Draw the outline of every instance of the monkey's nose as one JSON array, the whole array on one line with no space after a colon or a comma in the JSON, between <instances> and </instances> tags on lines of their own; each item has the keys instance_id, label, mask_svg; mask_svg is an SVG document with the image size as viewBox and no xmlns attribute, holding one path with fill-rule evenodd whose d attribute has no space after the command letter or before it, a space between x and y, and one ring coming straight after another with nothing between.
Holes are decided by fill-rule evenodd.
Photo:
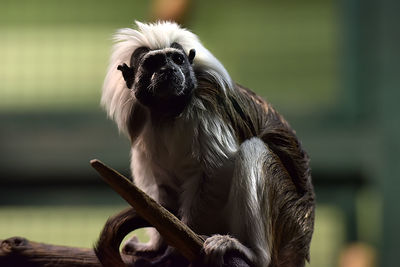
<instances>
[{"instance_id":1,"label":"monkey's nose","mask_svg":"<svg viewBox=\"0 0 400 267\"><path fill-rule=\"evenodd\" d=\"M146 69L150 71L154 71L158 69L163 67L167 62L167 60L165 54L161 53L157 54L151 55L144 60L143 65Z\"/></svg>"},{"instance_id":2,"label":"monkey's nose","mask_svg":"<svg viewBox=\"0 0 400 267\"><path fill-rule=\"evenodd\" d=\"M162 74L164 74L168 76L172 75L174 71L174 68L170 66L166 65L162 67L161 67L159 72Z\"/></svg>"}]
</instances>

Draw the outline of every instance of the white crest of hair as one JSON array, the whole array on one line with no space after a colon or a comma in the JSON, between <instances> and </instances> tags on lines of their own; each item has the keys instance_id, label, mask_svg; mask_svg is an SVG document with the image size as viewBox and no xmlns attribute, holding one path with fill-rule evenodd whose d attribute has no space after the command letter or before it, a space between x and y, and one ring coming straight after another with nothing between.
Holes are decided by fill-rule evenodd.
<instances>
[{"instance_id":1,"label":"white crest of hair","mask_svg":"<svg viewBox=\"0 0 400 267\"><path fill-rule=\"evenodd\" d=\"M180 44L188 55L191 49L196 49L196 55L194 59L193 66L194 70L201 70L209 75L221 89L225 92L234 88L232 79L224 67L201 43L197 36L186 29L182 28L176 23L165 21L147 24L136 21L137 29L126 28L118 30L114 37L115 42L106 77L103 85L102 104L107 110L110 117L114 118L121 132L127 133L126 124L132 106L136 100L131 96L131 91L127 89L125 82L120 71L116 69L119 65L124 63L129 64L130 58L135 49L145 46L153 50L170 47L172 43L176 42Z\"/></svg>"}]
</instances>

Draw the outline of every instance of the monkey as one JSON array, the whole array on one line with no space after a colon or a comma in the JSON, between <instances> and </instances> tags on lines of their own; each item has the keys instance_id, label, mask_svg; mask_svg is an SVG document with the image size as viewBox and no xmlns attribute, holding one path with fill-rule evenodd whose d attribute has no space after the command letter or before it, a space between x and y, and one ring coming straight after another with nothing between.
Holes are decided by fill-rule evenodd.
<instances>
[{"instance_id":1,"label":"monkey","mask_svg":"<svg viewBox=\"0 0 400 267\"><path fill-rule=\"evenodd\" d=\"M109 67L104 81L101 102L108 114L116 123L120 131L129 138L131 146L131 173L135 184L174 214L197 233L205 237L202 262L207 266L224 266L224 256L229 253L240 255L252 267L304 266L309 259L309 249L313 231L315 200L308 155L287 121L265 100L249 89L233 81L222 63L203 45L195 34L173 22L159 21L154 23L136 22L136 28L121 29L117 32ZM177 254L173 248L167 246L157 231L153 230L149 243L140 243L135 239L126 244L136 253L157 253L165 256ZM100 256L104 245L100 240L95 250ZM107 265L112 261L103 255L98 258ZM160 261L149 266L163 266Z\"/></svg>"}]
</instances>

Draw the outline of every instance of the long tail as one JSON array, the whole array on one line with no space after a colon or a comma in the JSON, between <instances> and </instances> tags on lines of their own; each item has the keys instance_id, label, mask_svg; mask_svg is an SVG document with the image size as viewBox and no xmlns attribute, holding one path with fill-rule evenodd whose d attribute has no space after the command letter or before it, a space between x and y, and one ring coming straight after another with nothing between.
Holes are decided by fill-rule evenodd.
<instances>
[{"instance_id":1,"label":"long tail","mask_svg":"<svg viewBox=\"0 0 400 267\"><path fill-rule=\"evenodd\" d=\"M120 245L125 236L135 229L152 226L149 223L137 215L136 211L132 208L129 208L117 214L108 219L94 248L95 253L102 265L108 267L125 267L127 266L122 259L119 251Z\"/></svg>"}]
</instances>

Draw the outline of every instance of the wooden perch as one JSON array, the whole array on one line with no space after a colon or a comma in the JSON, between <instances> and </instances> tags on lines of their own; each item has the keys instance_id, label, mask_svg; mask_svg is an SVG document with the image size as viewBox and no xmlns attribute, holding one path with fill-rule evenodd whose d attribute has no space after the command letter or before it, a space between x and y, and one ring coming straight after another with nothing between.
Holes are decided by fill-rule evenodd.
<instances>
[{"instance_id":1,"label":"wooden perch","mask_svg":"<svg viewBox=\"0 0 400 267\"><path fill-rule=\"evenodd\" d=\"M102 266L92 248L81 248L65 246L60 246L30 241L22 237L13 237L5 240L0 240L0 266L5 267L49 267L47 266L56 267L102 267ZM134 263L135 257L123 254L121 259L127 263Z\"/></svg>"},{"instance_id":2,"label":"wooden perch","mask_svg":"<svg viewBox=\"0 0 400 267\"><path fill-rule=\"evenodd\" d=\"M135 212L158 230L168 244L174 247L191 262L195 261L200 257L204 240L172 214L137 187L128 179L113 169L107 166L98 160L92 160L91 164L99 173L107 183L135 209ZM243 255L239 255L234 251L227 253L224 257L224 262L223 267L249 267L248 263L244 260ZM126 211L117 215L109 221L109 226L120 227L120 222L116 218L126 218ZM126 258L122 258L124 262L129 262ZM199 263L195 266L206 266Z\"/></svg>"},{"instance_id":3,"label":"wooden perch","mask_svg":"<svg viewBox=\"0 0 400 267\"><path fill-rule=\"evenodd\" d=\"M131 205L134 209L123 211L109 219L104 228L100 238L103 242L105 249L102 254L96 256L94 250L81 248L62 246L58 246L30 241L24 238L19 237L15 237L4 240L0 240L0 266L7 266L48 267L46 266L59 267L75 266L78 267L100 267L102 266L97 256L104 258L117 254L122 263L117 266L132 266L140 257L119 253L119 244L125 234L149 223L157 229L169 245L173 246L184 256L191 262L195 261L201 255L201 251L204 240L195 233L172 214L153 200L126 178L114 170L97 160L92 160L91 164L101 175L108 184ZM250 267L241 255L229 254L224 257L225 262L223 267ZM133 223L124 221L124 217L135 216L136 213L141 216ZM111 227L113 232L104 231L107 227ZM117 244L111 244L113 241L118 241ZM204 266L198 264L195 266ZM114 239L115 235L119 236ZM110 244L107 240L111 240Z\"/></svg>"},{"instance_id":4,"label":"wooden perch","mask_svg":"<svg viewBox=\"0 0 400 267\"><path fill-rule=\"evenodd\" d=\"M81 267L79 266L92 267L98 267L102 266L94 253L93 249L76 248L72 247L51 245L29 241L27 239L19 237L14 237L6 240L0 240L0 266L10 267L11 266L29 266L27 267L52 266L63 267L72 266Z\"/></svg>"},{"instance_id":5,"label":"wooden perch","mask_svg":"<svg viewBox=\"0 0 400 267\"><path fill-rule=\"evenodd\" d=\"M204 240L167 210L160 205L132 183L131 181L116 171L105 165L100 160L93 160L89 163L96 169L106 182L134 208L139 215L155 227L163 237L168 244L176 248L190 261L196 260L200 254L204 241Z\"/></svg>"}]
</instances>

